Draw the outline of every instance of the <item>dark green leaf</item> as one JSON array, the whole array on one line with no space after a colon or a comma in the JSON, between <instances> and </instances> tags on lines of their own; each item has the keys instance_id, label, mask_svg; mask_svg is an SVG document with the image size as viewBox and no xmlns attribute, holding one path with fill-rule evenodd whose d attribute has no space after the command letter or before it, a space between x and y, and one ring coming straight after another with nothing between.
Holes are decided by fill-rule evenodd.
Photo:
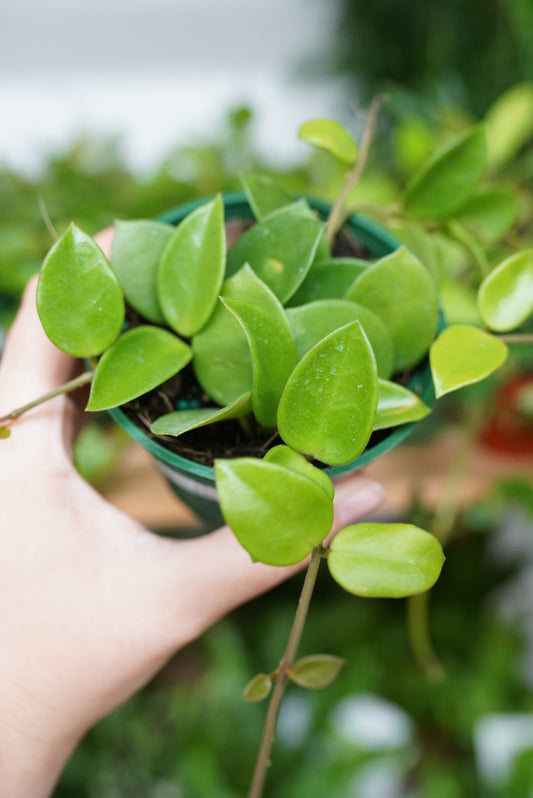
<instances>
[{"instance_id":1,"label":"dark green leaf","mask_svg":"<svg viewBox=\"0 0 533 798\"><path fill-rule=\"evenodd\" d=\"M430 352L430 362L437 398L463 387L481 381L498 369L506 359L508 352L507 346L497 338L477 328L466 325L456 325L445 330L432 345Z\"/></svg>"},{"instance_id":2,"label":"dark green leaf","mask_svg":"<svg viewBox=\"0 0 533 798\"><path fill-rule=\"evenodd\" d=\"M245 175L241 176L241 181L244 191L257 221L260 221L274 211L293 202L291 195L282 188L277 181L269 177L257 174L250 173Z\"/></svg>"},{"instance_id":3,"label":"dark green leaf","mask_svg":"<svg viewBox=\"0 0 533 798\"><path fill-rule=\"evenodd\" d=\"M245 687L243 691L243 699L248 702L257 702L266 699L272 690L272 680L269 674L259 673L252 678Z\"/></svg>"},{"instance_id":4,"label":"dark green leaf","mask_svg":"<svg viewBox=\"0 0 533 798\"><path fill-rule=\"evenodd\" d=\"M161 416L151 425L151 432L156 435L167 435L176 437L191 430L221 421L243 417L252 411L251 393L246 393L230 405L222 408L199 408L176 411Z\"/></svg>"},{"instance_id":5,"label":"dark green leaf","mask_svg":"<svg viewBox=\"0 0 533 798\"><path fill-rule=\"evenodd\" d=\"M307 477L312 480L323 489L330 500L333 501L334 495L334 488L331 480L325 472L309 463L302 455L289 447L284 445L278 445L267 451L264 457L264 461L275 463L290 469Z\"/></svg>"},{"instance_id":6,"label":"dark green leaf","mask_svg":"<svg viewBox=\"0 0 533 798\"><path fill-rule=\"evenodd\" d=\"M480 287L478 294L478 304L481 316L486 325L492 329L501 332L513 329L521 325L533 312L533 249L513 254L503 262L487 276Z\"/></svg>"},{"instance_id":7,"label":"dark green leaf","mask_svg":"<svg viewBox=\"0 0 533 798\"><path fill-rule=\"evenodd\" d=\"M330 685L338 676L346 663L345 659L331 655L325 654L308 655L300 659L291 667L286 670L291 680L300 686L307 689L321 689Z\"/></svg>"},{"instance_id":8,"label":"dark green leaf","mask_svg":"<svg viewBox=\"0 0 533 798\"><path fill-rule=\"evenodd\" d=\"M328 152L343 163L351 165L355 162L358 154L358 147L351 135L340 123L331 119L315 119L303 123L299 129L298 134L300 138L313 146Z\"/></svg>"},{"instance_id":9,"label":"dark green leaf","mask_svg":"<svg viewBox=\"0 0 533 798\"><path fill-rule=\"evenodd\" d=\"M389 428L402 424L415 422L427 416L432 411L416 394L399 384L378 379L378 405L374 425L374 430Z\"/></svg>"}]
</instances>

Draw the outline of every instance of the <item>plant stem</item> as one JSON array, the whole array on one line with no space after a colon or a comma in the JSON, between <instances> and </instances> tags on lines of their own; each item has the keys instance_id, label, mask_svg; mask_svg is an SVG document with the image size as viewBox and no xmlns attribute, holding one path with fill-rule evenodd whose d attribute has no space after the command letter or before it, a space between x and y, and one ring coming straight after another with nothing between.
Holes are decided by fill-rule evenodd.
<instances>
[{"instance_id":1,"label":"plant stem","mask_svg":"<svg viewBox=\"0 0 533 798\"><path fill-rule=\"evenodd\" d=\"M382 105L390 99L385 95L379 95L373 101L369 109L366 126L364 132L359 155L352 168L347 172L343 186L331 211L327 221L325 234L329 247L333 247L335 237L344 220L344 205L350 194L358 183L365 169L375 131L378 115Z\"/></svg>"},{"instance_id":2,"label":"plant stem","mask_svg":"<svg viewBox=\"0 0 533 798\"><path fill-rule=\"evenodd\" d=\"M313 551L300 596L292 627L284 654L278 669L278 675L271 695L261 742L250 788L247 798L261 798L267 771L270 764L270 753L275 737L275 730L282 698L288 678L287 669L293 665L304 626L322 557L322 547L318 546Z\"/></svg>"},{"instance_id":3,"label":"plant stem","mask_svg":"<svg viewBox=\"0 0 533 798\"><path fill-rule=\"evenodd\" d=\"M429 624L429 599L430 591L409 597L407 608L408 616L408 625L411 647L416 660L424 672L429 681L439 681L444 675L444 671L434 649L431 638Z\"/></svg>"},{"instance_id":4,"label":"plant stem","mask_svg":"<svg viewBox=\"0 0 533 798\"><path fill-rule=\"evenodd\" d=\"M63 394L70 392L92 381L95 372L85 372L76 378L68 382L48 393L24 405L13 410L7 414L0 417L0 423L9 422L19 417L28 411L57 396Z\"/></svg>"},{"instance_id":5,"label":"plant stem","mask_svg":"<svg viewBox=\"0 0 533 798\"><path fill-rule=\"evenodd\" d=\"M506 334L496 336L505 343L518 344L524 344L533 343L533 333L525 334Z\"/></svg>"}]
</instances>

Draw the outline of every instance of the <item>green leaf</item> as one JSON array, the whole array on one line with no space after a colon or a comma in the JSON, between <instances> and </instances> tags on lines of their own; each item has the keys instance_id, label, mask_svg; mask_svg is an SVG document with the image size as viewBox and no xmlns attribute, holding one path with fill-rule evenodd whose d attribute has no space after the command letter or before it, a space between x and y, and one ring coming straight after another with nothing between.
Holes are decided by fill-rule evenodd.
<instances>
[{"instance_id":1,"label":"green leaf","mask_svg":"<svg viewBox=\"0 0 533 798\"><path fill-rule=\"evenodd\" d=\"M251 208L257 221L260 221L274 211L293 202L292 196L280 186L277 181L269 177L258 174L250 173L241 176L240 179L245 193Z\"/></svg>"},{"instance_id":2,"label":"green leaf","mask_svg":"<svg viewBox=\"0 0 533 798\"><path fill-rule=\"evenodd\" d=\"M247 392L230 405L222 408L199 408L183 410L169 413L159 417L151 426L151 432L156 435L167 435L176 437L194 429L218 422L242 417L252 412L251 394Z\"/></svg>"},{"instance_id":3,"label":"green leaf","mask_svg":"<svg viewBox=\"0 0 533 798\"><path fill-rule=\"evenodd\" d=\"M165 317L170 326L182 335L189 337L199 331L207 322L215 306L224 274L226 253L223 200L220 195L187 216L177 227L163 254L158 275L158 296Z\"/></svg>"},{"instance_id":4,"label":"green leaf","mask_svg":"<svg viewBox=\"0 0 533 798\"><path fill-rule=\"evenodd\" d=\"M245 393L251 391L253 382L251 353L245 332L235 317L220 301L208 323L192 340L194 359L193 363L196 376L201 386L214 401L222 405L228 405ZM222 297L234 299L244 299L259 304L282 325L288 326L283 308L278 299L246 263L237 273L223 283L221 290Z\"/></svg>"},{"instance_id":5,"label":"green leaf","mask_svg":"<svg viewBox=\"0 0 533 798\"><path fill-rule=\"evenodd\" d=\"M375 356L379 376L385 378L389 377L392 371L393 359L393 345L391 336L385 324L371 311L367 308L354 302L343 300L329 299L331 300L320 300L295 308L287 309L287 315L298 354L299 359L320 340L335 330L357 319L361 324L369 340Z\"/></svg>"},{"instance_id":6,"label":"green leaf","mask_svg":"<svg viewBox=\"0 0 533 798\"><path fill-rule=\"evenodd\" d=\"M455 213L472 194L484 173L487 155L486 135L483 126L477 126L461 134L435 152L417 171L407 186L405 198L405 207L408 212L421 219L438 219L445 218Z\"/></svg>"},{"instance_id":7,"label":"green leaf","mask_svg":"<svg viewBox=\"0 0 533 798\"><path fill-rule=\"evenodd\" d=\"M351 462L364 450L372 431L378 398L376 362L372 350L360 323L355 321L335 331L317 343L300 361L289 378L280 400L278 412L278 426L281 437L291 448L331 465L341 465Z\"/></svg>"},{"instance_id":8,"label":"green leaf","mask_svg":"<svg viewBox=\"0 0 533 798\"><path fill-rule=\"evenodd\" d=\"M323 223L309 216L309 210L306 202L297 202L272 213L247 231L237 240L228 254L228 263L227 276L233 275L244 263L249 263L258 276L270 287L283 304L292 296L304 279L311 265L323 231Z\"/></svg>"},{"instance_id":9,"label":"green leaf","mask_svg":"<svg viewBox=\"0 0 533 798\"><path fill-rule=\"evenodd\" d=\"M272 687L272 680L269 674L259 673L252 678L245 687L243 691L243 699L248 702L258 702L267 698L271 691Z\"/></svg>"},{"instance_id":10,"label":"green leaf","mask_svg":"<svg viewBox=\"0 0 533 798\"><path fill-rule=\"evenodd\" d=\"M430 352L430 364L437 398L467 385L476 383L484 379L500 367L506 359L508 352L507 346L497 338L477 328L466 325L456 325L445 330L432 345Z\"/></svg>"},{"instance_id":11,"label":"green leaf","mask_svg":"<svg viewBox=\"0 0 533 798\"><path fill-rule=\"evenodd\" d=\"M521 325L533 312L533 250L528 250L512 255L504 261L485 278L478 292L478 306L482 319L489 328L501 332L508 331Z\"/></svg>"},{"instance_id":12,"label":"green leaf","mask_svg":"<svg viewBox=\"0 0 533 798\"><path fill-rule=\"evenodd\" d=\"M408 524L363 523L346 527L333 538L327 560L330 572L335 581L349 592L366 597L376 597L399 598L427 591L436 581L442 568L444 557L440 544L434 536L415 526Z\"/></svg>"},{"instance_id":13,"label":"green leaf","mask_svg":"<svg viewBox=\"0 0 533 798\"><path fill-rule=\"evenodd\" d=\"M128 303L146 319L157 324L165 324L165 318L162 312L157 293L157 273L161 257L166 246L174 233L174 226L147 220L115 222L116 231L113 240L111 266L119 281Z\"/></svg>"},{"instance_id":14,"label":"green leaf","mask_svg":"<svg viewBox=\"0 0 533 798\"><path fill-rule=\"evenodd\" d=\"M533 84L524 84L515 86L498 98L487 114L485 124L487 132L489 162L491 167L496 168L501 166L514 157L531 138L533 134Z\"/></svg>"},{"instance_id":15,"label":"green leaf","mask_svg":"<svg viewBox=\"0 0 533 798\"><path fill-rule=\"evenodd\" d=\"M0 439L5 439L9 438L11 434L11 430L10 427L6 426L0 426Z\"/></svg>"},{"instance_id":16,"label":"green leaf","mask_svg":"<svg viewBox=\"0 0 533 798\"><path fill-rule=\"evenodd\" d=\"M502 187L490 187L482 190L466 202L461 208L458 214L458 219L472 229L484 241L489 244L499 240L514 224L518 215L518 204L516 194L508 188Z\"/></svg>"},{"instance_id":17,"label":"green leaf","mask_svg":"<svg viewBox=\"0 0 533 798\"><path fill-rule=\"evenodd\" d=\"M483 248L475 237L466 228L463 224L456 219L452 219L447 223L446 228L447 233L464 247L469 255L478 266L482 277L486 276L490 270L490 264Z\"/></svg>"},{"instance_id":18,"label":"green leaf","mask_svg":"<svg viewBox=\"0 0 533 798\"><path fill-rule=\"evenodd\" d=\"M323 489L330 500L333 501L334 495L334 488L331 480L325 472L309 463L302 455L289 447L284 445L278 445L267 451L264 457L264 461L275 463L285 467L310 479Z\"/></svg>"},{"instance_id":19,"label":"green leaf","mask_svg":"<svg viewBox=\"0 0 533 798\"><path fill-rule=\"evenodd\" d=\"M353 258L333 258L313 263L308 275L296 293L291 297L290 306L297 306L321 299L342 299L356 278L370 265L369 261Z\"/></svg>"},{"instance_id":20,"label":"green leaf","mask_svg":"<svg viewBox=\"0 0 533 798\"><path fill-rule=\"evenodd\" d=\"M151 390L171 377L183 368L191 359L192 354L190 348L174 334L160 328L151 326L139 326L123 334L110 349L105 352L99 361L93 378L87 410L97 411L115 407L131 400Z\"/></svg>"},{"instance_id":21,"label":"green leaf","mask_svg":"<svg viewBox=\"0 0 533 798\"><path fill-rule=\"evenodd\" d=\"M253 376L252 393L253 413L261 425L275 428L279 401L288 378L297 362L297 353L287 323L280 323L279 319L272 315L259 304L238 299L222 298L222 302L234 315L241 325L247 337L251 352Z\"/></svg>"},{"instance_id":22,"label":"green leaf","mask_svg":"<svg viewBox=\"0 0 533 798\"><path fill-rule=\"evenodd\" d=\"M119 283L101 250L92 239L72 224L52 248L46 257L41 268L37 292L37 310L46 334L55 345L63 351L76 357L89 357L99 355L112 344L119 334L124 321L124 302Z\"/></svg>"},{"instance_id":23,"label":"green leaf","mask_svg":"<svg viewBox=\"0 0 533 798\"><path fill-rule=\"evenodd\" d=\"M394 372L400 372L415 365L426 353L437 331L438 323L438 308L436 287L433 280L419 260L403 246L391 254L371 265L364 273L359 276L347 294L346 298L367 307L384 322L392 336L394 351Z\"/></svg>"},{"instance_id":24,"label":"green leaf","mask_svg":"<svg viewBox=\"0 0 533 798\"><path fill-rule=\"evenodd\" d=\"M336 121L329 119L316 119L307 121L300 126L298 133L299 138L305 141L313 146L328 152L343 163L351 165L355 162L358 154L358 146L346 128Z\"/></svg>"},{"instance_id":25,"label":"green leaf","mask_svg":"<svg viewBox=\"0 0 533 798\"><path fill-rule=\"evenodd\" d=\"M308 655L300 659L291 667L287 669L287 673L291 680L300 686L307 689L321 689L330 685L338 676L346 663L345 659L331 655L325 654Z\"/></svg>"},{"instance_id":26,"label":"green leaf","mask_svg":"<svg viewBox=\"0 0 533 798\"><path fill-rule=\"evenodd\" d=\"M403 386L383 379L378 379L378 403L374 425L374 430L389 428L402 424L416 422L427 416L432 410L416 394Z\"/></svg>"},{"instance_id":27,"label":"green leaf","mask_svg":"<svg viewBox=\"0 0 533 798\"><path fill-rule=\"evenodd\" d=\"M215 461L216 486L223 516L241 544L250 554L254 560L277 566L293 565L303 559L328 535L333 519L333 506L325 491L311 479L286 467L254 458L240 458Z\"/></svg>"}]
</instances>

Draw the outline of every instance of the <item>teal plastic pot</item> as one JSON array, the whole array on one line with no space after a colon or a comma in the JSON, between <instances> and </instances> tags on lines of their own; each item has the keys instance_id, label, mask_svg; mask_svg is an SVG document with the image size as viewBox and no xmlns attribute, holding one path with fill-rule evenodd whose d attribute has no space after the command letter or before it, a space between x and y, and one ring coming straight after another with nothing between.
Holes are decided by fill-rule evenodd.
<instances>
[{"instance_id":1,"label":"teal plastic pot","mask_svg":"<svg viewBox=\"0 0 533 798\"><path fill-rule=\"evenodd\" d=\"M212 468L187 459L170 451L161 443L147 435L143 430L130 420L120 407L109 411L114 420L133 438L153 455L157 465L169 482L174 491L204 522L208 528L215 528L223 523L215 487L214 472ZM400 246L400 242L386 230L374 222L358 215L353 215L347 221L345 226L368 250L372 258L380 258L394 251ZM329 467L326 471L332 478L362 467L396 446L408 436L415 424L407 424L394 429L378 443L369 447L353 462L343 466ZM415 370L408 385L427 403L432 404L435 398L429 365L427 360ZM253 214L244 193L224 194L226 219L254 219ZM158 217L160 221L176 225L187 215L208 200L204 199L179 206ZM311 206L325 219L331 206L323 201L308 199Z\"/></svg>"}]
</instances>

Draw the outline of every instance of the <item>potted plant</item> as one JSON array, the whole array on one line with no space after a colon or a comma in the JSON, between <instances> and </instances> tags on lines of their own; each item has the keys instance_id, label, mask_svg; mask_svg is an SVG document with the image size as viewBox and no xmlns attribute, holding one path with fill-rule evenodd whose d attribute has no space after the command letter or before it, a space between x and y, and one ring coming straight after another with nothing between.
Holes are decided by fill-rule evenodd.
<instances>
[{"instance_id":1,"label":"potted plant","mask_svg":"<svg viewBox=\"0 0 533 798\"><path fill-rule=\"evenodd\" d=\"M179 443L185 434L224 430L198 464L208 469L213 462L216 488L223 516L252 559L283 567L311 558L286 652L275 671L254 677L244 692L249 701L272 696L249 798L258 798L262 792L281 698L288 679L313 690L327 685L338 675L344 660L322 653L296 660L297 648L321 559L326 559L333 578L348 591L361 596L399 597L426 592L438 578L444 558L437 538L414 525L364 523L344 528L328 546L323 544L332 523L333 487L329 471L353 467L374 433L423 418L431 411L420 395L418 366L429 356L437 396L482 379L499 367L506 357L506 343L494 334L462 324L447 328L439 336L439 298L435 281L418 258L383 234L376 236L387 253L367 250L375 228L358 219L347 221L346 204L365 167L381 98L372 105L360 152L350 134L333 120L314 120L301 126L300 137L329 152L346 166L345 183L324 224L315 212L324 206L289 196L269 179L247 175L243 184L256 224L243 220L242 199L215 197L182 214L177 228L162 220L118 223L110 264L94 241L72 225L43 262L37 294L38 311L49 338L65 352L88 361L91 369L51 395L91 383L88 410L117 410L147 429L160 458L171 464L177 447L181 458L191 446ZM484 142L482 130L474 129L435 155L413 179L407 191L407 209L435 209L435 191L441 204L465 202L479 181ZM501 333L520 325L533 309L533 257L526 251L503 261L482 283L479 295L480 310L487 326ZM239 207L239 236L226 253L226 208ZM3 417L0 433L7 436L13 421L48 395Z\"/></svg>"}]
</instances>

